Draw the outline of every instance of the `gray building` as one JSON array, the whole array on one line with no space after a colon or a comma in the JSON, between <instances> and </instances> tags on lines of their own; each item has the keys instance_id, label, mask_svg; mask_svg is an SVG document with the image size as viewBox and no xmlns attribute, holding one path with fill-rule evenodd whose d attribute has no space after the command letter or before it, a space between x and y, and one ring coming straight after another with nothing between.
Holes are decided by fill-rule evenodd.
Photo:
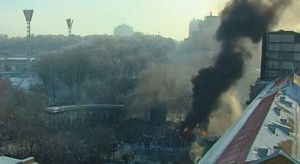
<instances>
[{"instance_id":1,"label":"gray building","mask_svg":"<svg viewBox=\"0 0 300 164\"><path fill-rule=\"evenodd\" d=\"M262 43L262 51L261 70L261 74L260 76L261 80L273 80L285 76L290 75L294 72L300 72L300 34L292 31L281 31L283 30L275 32L269 32L264 35Z\"/></svg>"},{"instance_id":2,"label":"gray building","mask_svg":"<svg viewBox=\"0 0 300 164\"><path fill-rule=\"evenodd\" d=\"M189 49L199 49L207 51L212 51L218 49L219 46L215 38L215 34L217 30L220 23L220 17L218 16L213 16L211 12L209 16L205 16L203 20L199 19L194 19L190 21L189 26L189 36L186 40L189 46Z\"/></svg>"},{"instance_id":3,"label":"gray building","mask_svg":"<svg viewBox=\"0 0 300 164\"><path fill-rule=\"evenodd\" d=\"M30 69L29 67L30 63L32 64L35 60L35 58L27 58L15 57L12 57L8 58L0 58L0 72L10 71L15 72L24 72Z\"/></svg>"},{"instance_id":4,"label":"gray building","mask_svg":"<svg viewBox=\"0 0 300 164\"><path fill-rule=\"evenodd\" d=\"M210 15L204 17L204 20L198 19L194 19L190 21L189 26L189 38L199 37L203 37L207 39L207 35L209 35L211 37L214 35L220 23L220 17L218 16L213 16L211 12Z\"/></svg>"},{"instance_id":5,"label":"gray building","mask_svg":"<svg viewBox=\"0 0 300 164\"><path fill-rule=\"evenodd\" d=\"M121 24L114 28L114 36L129 36L133 35L134 32L132 27L129 26L125 24Z\"/></svg>"}]
</instances>

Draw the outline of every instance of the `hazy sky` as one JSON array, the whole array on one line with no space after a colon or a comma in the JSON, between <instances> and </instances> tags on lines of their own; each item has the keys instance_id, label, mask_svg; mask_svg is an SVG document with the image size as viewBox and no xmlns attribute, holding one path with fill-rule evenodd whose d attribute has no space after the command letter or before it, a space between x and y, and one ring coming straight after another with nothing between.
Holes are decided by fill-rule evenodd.
<instances>
[{"instance_id":1,"label":"hazy sky","mask_svg":"<svg viewBox=\"0 0 300 164\"><path fill-rule=\"evenodd\" d=\"M1 23L0 30L0 34L7 34L11 37L16 36L26 36L26 24L22 9L34 9L31 25L31 32L36 35L41 34L54 34L52 35L62 34L67 35L67 31L66 18L74 18L72 33L76 35L105 34L112 34L115 26L124 23L133 27L134 31L137 31L149 34L158 34L180 40L183 40L188 34L188 29L189 21L195 18L202 18L211 11L216 15L223 8L224 4L227 0L0 0L0 7L1 11L0 18Z\"/></svg>"}]
</instances>

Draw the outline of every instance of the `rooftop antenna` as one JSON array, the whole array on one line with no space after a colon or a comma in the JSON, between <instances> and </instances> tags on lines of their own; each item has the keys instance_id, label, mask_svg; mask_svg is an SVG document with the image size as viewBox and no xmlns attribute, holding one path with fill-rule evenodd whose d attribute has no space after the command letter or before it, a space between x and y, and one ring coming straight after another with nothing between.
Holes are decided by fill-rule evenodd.
<instances>
[{"instance_id":1,"label":"rooftop antenna","mask_svg":"<svg viewBox=\"0 0 300 164\"><path fill-rule=\"evenodd\" d=\"M27 32L28 48L28 60L27 71L29 70L30 64L29 66L31 54L32 53L31 44L31 35L30 31L31 33L30 24L32 18L33 12L33 10L31 9L29 10L23 10L24 15L26 20L27 26Z\"/></svg>"},{"instance_id":2,"label":"rooftop antenna","mask_svg":"<svg viewBox=\"0 0 300 164\"><path fill-rule=\"evenodd\" d=\"M72 35L71 31L72 29L72 25L74 20L69 18L70 19L66 19L67 24L68 28L68 36L71 36Z\"/></svg>"}]
</instances>

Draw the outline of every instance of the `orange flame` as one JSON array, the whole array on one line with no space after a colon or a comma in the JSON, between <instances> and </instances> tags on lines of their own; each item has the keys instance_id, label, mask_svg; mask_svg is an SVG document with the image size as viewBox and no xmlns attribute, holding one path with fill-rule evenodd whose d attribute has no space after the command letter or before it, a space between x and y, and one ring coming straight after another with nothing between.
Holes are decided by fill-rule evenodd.
<instances>
[{"instance_id":1,"label":"orange flame","mask_svg":"<svg viewBox=\"0 0 300 164\"><path fill-rule=\"evenodd\" d=\"M208 134L206 130L202 129L199 131L199 136L204 137L206 137Z\"/></svg>"}]
</instances>

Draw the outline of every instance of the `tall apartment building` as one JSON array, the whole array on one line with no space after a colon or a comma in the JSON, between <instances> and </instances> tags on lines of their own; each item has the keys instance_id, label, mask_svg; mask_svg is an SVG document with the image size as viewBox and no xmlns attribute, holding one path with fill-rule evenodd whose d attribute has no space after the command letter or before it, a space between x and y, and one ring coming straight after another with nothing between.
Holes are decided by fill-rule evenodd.
<instances>
[{"instance_id":1,"label":"tall apartment building","mask_svg":"<svg viewBox=\"0 0 300 164\"><path fill-rule=\"evenodd\" d=\"M206 51L210 51L215 50L219 48L218 44L215 38L215 34L217 30L220 23L220 17L218 16L213 16L211 12L210 15L204 17L204 20L198 19L194 19L190 21L189 28L189 36L186 40L189 46L189 49L200 49Z\"/></svg>"},{"instance_id":2,"label":"tall apartment building","mask_svg":"<svg viewBox=\"0 0 300 164\"><path fill-rule=\"evenodd\" d=\"M210 15L204 17L204 20L198 19L194 19L190 21L189 28L189 38L198 37L200 36L201 37L205 35L214 35L220 23L220 17L218 16L213 16L211 12Z\"/></svg>"},{"instance_id":3,"label":"tall apartment building","mask_svg":"<svg viewBox=\"0 0 300 164\"><path fill-rule=\"evenodd\" d=\"M272 80L289 75L295 72L295 73L300 72L300 34L292 31L284 31L280 30L282 31L272 32L266 33L263 38L262 45L262 53L261 68L261 72L260 76L261 80Z\"/></svg>"}]
</instances>

